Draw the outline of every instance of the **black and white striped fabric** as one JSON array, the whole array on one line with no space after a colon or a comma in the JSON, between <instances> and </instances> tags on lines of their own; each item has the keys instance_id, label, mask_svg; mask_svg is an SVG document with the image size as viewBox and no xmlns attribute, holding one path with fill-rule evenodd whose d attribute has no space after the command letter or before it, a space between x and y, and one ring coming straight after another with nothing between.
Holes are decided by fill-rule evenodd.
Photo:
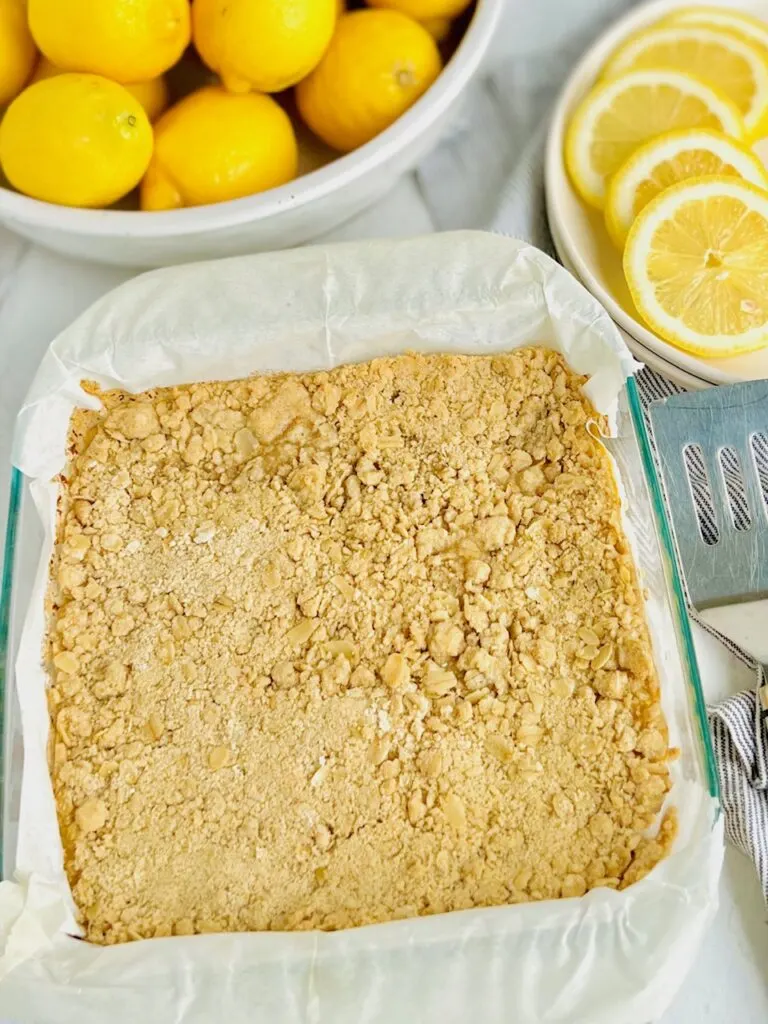
<instances>
[{"instance_id":1,"label":"black and white striped fabric","mask_svg":"<svg viewBox=\"0 0 768 1024\"><path fill-rule=\"evenodd\" d=\"M761 679L761 669L757 667L758 680L754 691L741 693L708 708L720 786L727 838L754 861L768 905L768 711L768 679ZM521 125L539 125L528 138L520 138L519 157L505 186L490 228L502 234L525 239L555 256L545 214L543 173L547 107L558 82L578 54L569 47L545 60L516 61L517 101L521 110ZM638 388L645 408L651 401L672 395L682 389L662 376L646 368L638 376ZM703 465L696 466L695 462L690 468L695 490L700 499L702 532L713 530L714 516L707 516L707 482ZM762 483L768 480L768 447L756 451ZM724 637L714 633L731 652L747 664L753 664L745 653ZM614 4L617 16L627 5L626 0ZM527 93L529 101L520 92L523 87Z\"/></svg>"}]
</instances>

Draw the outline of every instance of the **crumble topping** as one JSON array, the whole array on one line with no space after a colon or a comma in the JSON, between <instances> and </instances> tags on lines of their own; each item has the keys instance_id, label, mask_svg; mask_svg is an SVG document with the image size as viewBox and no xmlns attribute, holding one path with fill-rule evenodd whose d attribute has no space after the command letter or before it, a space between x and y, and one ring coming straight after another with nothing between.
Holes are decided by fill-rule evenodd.
<instances>
[{"instance_id":1,"label":"crumble topping","mask_svg":"<svg viewBox=\"0 0 768 1024\"><path fill-rule=\"evenodd\" d=\"M404 355L322 372L102 395L103 411L78 410L73 417L50 599L52 773L67 872L88 939L98 943L193 932L346 927L448 910L581 895L594 886L626 887L668 853L677 825L671 810L651 836L669 785L669 748L637 579L621 524L619 500L608 456L586 425L599 419L560 356L543 348L490 357Z\"/></svg>"}]
</instances>

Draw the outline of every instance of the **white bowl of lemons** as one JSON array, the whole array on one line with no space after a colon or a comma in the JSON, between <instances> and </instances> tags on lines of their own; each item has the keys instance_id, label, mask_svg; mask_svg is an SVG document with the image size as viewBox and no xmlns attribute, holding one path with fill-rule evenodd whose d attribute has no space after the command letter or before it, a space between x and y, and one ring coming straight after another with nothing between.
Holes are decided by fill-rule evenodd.
<instances>
[{"instance_id":1,"label":"white bowl of lemons","mask_svg":"<svg viewBox=\"0 0 768 1024\"><path fill-rule=\"evenodd\" d=\"M144 267L292 246L308 242L370 205L433 146L447 127L464 90L487 50L505 0L400 0L191 0L66 0L3 0L0 8L0 222L20 234L59 252L106 263Z\"/></svg>"}]
</instances>

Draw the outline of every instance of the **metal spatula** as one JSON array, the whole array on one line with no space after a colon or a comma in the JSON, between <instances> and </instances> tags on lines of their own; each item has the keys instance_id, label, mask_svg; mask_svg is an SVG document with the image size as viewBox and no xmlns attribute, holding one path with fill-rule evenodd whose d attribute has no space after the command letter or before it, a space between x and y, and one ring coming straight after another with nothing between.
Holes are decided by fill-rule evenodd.
<instances>
[{"instance_id":1,"label":"metal spatula","mask_svg":"<svg viewBox=\"0 0 768 1024\"><path fill-rule=\"evenodd\" d=\"M649 412L681 568L691 605L706 623L749 653L763 668L763 681L768 680L768 503L768 381L756 381L737 385L714 387L698 392L681 394L650 404ZM768 689L764 686L760 697L765 703Z\"/></svg>"}]
</instances>

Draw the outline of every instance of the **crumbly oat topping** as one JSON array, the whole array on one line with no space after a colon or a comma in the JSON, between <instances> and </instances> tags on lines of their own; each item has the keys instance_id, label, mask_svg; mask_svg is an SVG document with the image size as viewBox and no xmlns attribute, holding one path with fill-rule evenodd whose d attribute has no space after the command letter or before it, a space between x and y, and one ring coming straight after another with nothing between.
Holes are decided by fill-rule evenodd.
<instances>
[{"instance_id":1,"label":"crumbly oat topping","mask_svg":"<svg viewBox=\"0 0 768 1024\"><path fill-rule=\"evenodd\" d=\"M268 376L158 390L139 395L104 393L102 412L78 411L72 419L72 465L65 481L54 575L50 642L53 781L68 874L89 940L101 943L192 932L346 927L414 915L580 894L595 886L624 887L645 874L668 850L676 830L672 811L650 837L669 785L668 744L638 585L620 520L619 502L607 454L586 428L595 415L580 390L582 383L553 352L532 347L503 357L401 356L314 374Z\"/></svg>"}]
</instances>

